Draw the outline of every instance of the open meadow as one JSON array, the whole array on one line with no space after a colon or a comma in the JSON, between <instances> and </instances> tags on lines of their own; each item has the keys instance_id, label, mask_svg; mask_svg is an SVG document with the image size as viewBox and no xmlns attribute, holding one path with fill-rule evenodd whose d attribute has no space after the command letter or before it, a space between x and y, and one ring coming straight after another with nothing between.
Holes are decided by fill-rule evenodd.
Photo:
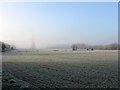
<instances>
[{"instance_id":1,"label":"open meadow","mask_svg":"<svg viewBox=\"0 0 120 90\"><path fill-rule=\"evenodd\" d=\"M21 51L17 50L18 51L7 52L9 53L3 53L2 58L3 58L2 69L4 73L8 73L19 79L31 84L32 85L39 88L118 88L118 51L113 50L115 51L110 50L102 51L76 51L65 50L61 51L57 50L41 51L29 51L25 50Z\"/></svg>"}]
</instances>

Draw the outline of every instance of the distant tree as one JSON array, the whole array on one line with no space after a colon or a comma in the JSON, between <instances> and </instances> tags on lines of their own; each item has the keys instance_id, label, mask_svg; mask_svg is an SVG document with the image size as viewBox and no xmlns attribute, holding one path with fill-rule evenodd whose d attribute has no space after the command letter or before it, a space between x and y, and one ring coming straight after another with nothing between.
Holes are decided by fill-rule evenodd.
<instances>
[{"instance_id":1,"label":"distant tree","mask_svg":"<svg viewBox=\"0 0 120 90\"><path fill-rule=\"evenodd\" d=\"M0 52L3 52L13 50L15 49L15 46L12 46L6 43L2 42L0 42Z\"/></svg>"},{"instance_id":2,"label":"distant tree","mask_svg":"<svg viewBox=\"0 0 120 90\"><path fill-rule=\"evenodd\" d=\"M15 50L16 48L13 44L11 47L11 50Z\"/></svg>"},{"instance_id":3,"label":"distant tree","mask_svg":"<svg viewBox=\"0 0 120 90\"><path fill-rule=\"evenodd\" d=\"M77 44L73 44L72 46L72 50L75 51L77 51L78 47Z\"/></svg>"},{"instance_id":4,"label":"distant tree","mask_svg":"<svg viewBox=\"0 0 120 90\"><path fill-rule=\"evenodd\" d=\"M5 44L6 48L6 52L7 51L11 50L11 46L9 44Z\"/></svg>"},{"instance_id":5,"label":"distant tree","mask_svg":"<svg viewBox=\"0 0 120 90\"><path fill-rule=\"evenodd\" d=\"M95 49L91 48L91 52L92 51Z\"/></svg>"},{"instance_id":6,"label":"distant tree","mask_svg":"<svg viewBox=\"0 0 120 90\"><path fill-rule=\"evenodd\" d=\"M118 50L118 44L116 43L112 43L114 44L110 44L110 46L109 46L111 50Z\"/></svg>"},{"instance_id":7,"label":"distant tree","mask_svg":"<svg viewBox=\"0 0 120 90\"><path fill-rule=\"evenodd\" d=\"M2 43L2 52L4 52L6 48L6 47L5 43Z\"/></svg>"},{"instance_id":8,"label":"distant tree","mask_svg":"<svg viewBox=\"0 0 120 90\"><path fill-rule=\"evenodd\" d=\"M120 50L120 44L118 44L118 50Z\"/></svg>"},{"instance_id":9,"label":"distant tree","mask_svg":"<svg viewBox=\"0 0 120 90\"><path fill-rule=\"evenodd\" d=\"M78 49L86 49L88 52L88 50L92 50L92 51L96 49L97 50L118 50L119 49L120 51L120 44L116 43L111 43L113 44L103 45L95 45L81 44L73 44L72 46L72 50L75 51Z\"/></svg>"},{"instance_id":10,"label":"distant tree","mask_svg":"<svg viewBox=\"0 0 120 90\"><path fill-rule=\"evenodd\" d=\"M0 40L0 52L2 52L2 42Z\"/></svg>"},{"instance_id":11,"label":"distant tree","mask_svg":"<svg viewBox=\"0 0 120 90\"><path fill-rule=\"evenodd\" d=\"M12 48L11 46L11 50L14 50L13 46Z\"/></svg>"}]
</instances>

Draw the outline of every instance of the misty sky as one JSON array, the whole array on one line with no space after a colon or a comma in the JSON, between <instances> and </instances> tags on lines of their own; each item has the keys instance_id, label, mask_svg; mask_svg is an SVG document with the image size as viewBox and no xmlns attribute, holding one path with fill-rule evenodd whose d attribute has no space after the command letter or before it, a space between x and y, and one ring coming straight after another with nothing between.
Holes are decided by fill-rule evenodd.
<instances>
[{"instance_id":1,"label":"misty sky","mask_svg":"<svg viewBox=\"0 0 120 90\"><path fill-rule=\"evenodd\" d=\"M74 3L67 2L61 3L56 3L50 2L44 3L40 2L34 3L26 2L28 3L5 3L0 5L0 24L2 24L2 26L0 26L0 37L1 41L8 42L8 43L16 45L16 47L21 48L30 48L33 40L37 48L44 48L49 46L62 45L66 45L74 43L85 43L93 45L94 44L98 44L96 45L103 44L108 44L113 43L118 41L118 4L117 2L99 3L92 2L88 3L84 3L80 2Z\"/></svg>"}]
</instances>

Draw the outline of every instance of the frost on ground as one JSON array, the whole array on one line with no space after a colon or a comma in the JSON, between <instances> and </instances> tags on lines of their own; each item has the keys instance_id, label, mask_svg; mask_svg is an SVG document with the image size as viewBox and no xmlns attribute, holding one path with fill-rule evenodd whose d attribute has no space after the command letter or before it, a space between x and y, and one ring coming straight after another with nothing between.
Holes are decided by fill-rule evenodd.
<instances>
[{"instance_id":1,"label":"frost on ground","mask_svg":"<svg viewBox=\"0 0 120 90\"><path fill-rule=\"evenodd\" d=\"M95 51L91 52L83 51L76 51L72 53L72 51L62 51L62 53L59 51L52 51L52 53L48 52L48 54L46 51L42 53L43 52L38 52L34 53L35 51L34 52L24 51L22 54L22 51L16 51L12 53L3 54L3 71L6 73L10 73L16 77L20 80L25 81L39 88L118 88L118 55L117 51Z\"/></svg>"},{"instance_id":2,"label":"frost on ground","mask_svg":"<svg viewBox=\"0 0 120 90\"><path fill-rule=\"evenodd\" d=\"M31 85L31 84L19 79L15 77L11 74L9 73L4 73L3 71L2 76L2 89L5 90L11 90L24 89L35 89L33 90L37 89L35 90L39 89L35 86Z\"/></svg>"},{"instance_id":3,"label":"frost on ground","mask_svg":"<svg viewBox=\"0 0 120 90\"><path fill-rule=\"evenodd\" d=\"M0 71L0 90L2 89L2 71Z\"/></svg>"}]
</instances>

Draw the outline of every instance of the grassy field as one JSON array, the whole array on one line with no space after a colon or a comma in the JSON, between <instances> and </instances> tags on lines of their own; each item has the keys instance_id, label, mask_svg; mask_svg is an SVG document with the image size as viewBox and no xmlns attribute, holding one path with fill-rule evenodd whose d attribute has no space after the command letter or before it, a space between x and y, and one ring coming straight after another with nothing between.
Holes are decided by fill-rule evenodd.
<instances>
[{"instance_id":1,"label":"grassy field","mask_svg":"<svg viewBox=\"0 0 120 90\"><path fill-rule=\"evenodd\" d=\"M70 51L72 52L65 51L62 53L58 51L54 52L56 53L50 53L45 54L45 51L42 55L42 53L35 53L37 54L31 53L27 53L22 54L22 52L10 54L3 54L3 72L12 74L14 76L21 80L25 81L39 88L118 88L118 55L117 51L95 51L91 52L87 51L81 52L82 51L74 52Z\"/></svg>"}]
</instances>

